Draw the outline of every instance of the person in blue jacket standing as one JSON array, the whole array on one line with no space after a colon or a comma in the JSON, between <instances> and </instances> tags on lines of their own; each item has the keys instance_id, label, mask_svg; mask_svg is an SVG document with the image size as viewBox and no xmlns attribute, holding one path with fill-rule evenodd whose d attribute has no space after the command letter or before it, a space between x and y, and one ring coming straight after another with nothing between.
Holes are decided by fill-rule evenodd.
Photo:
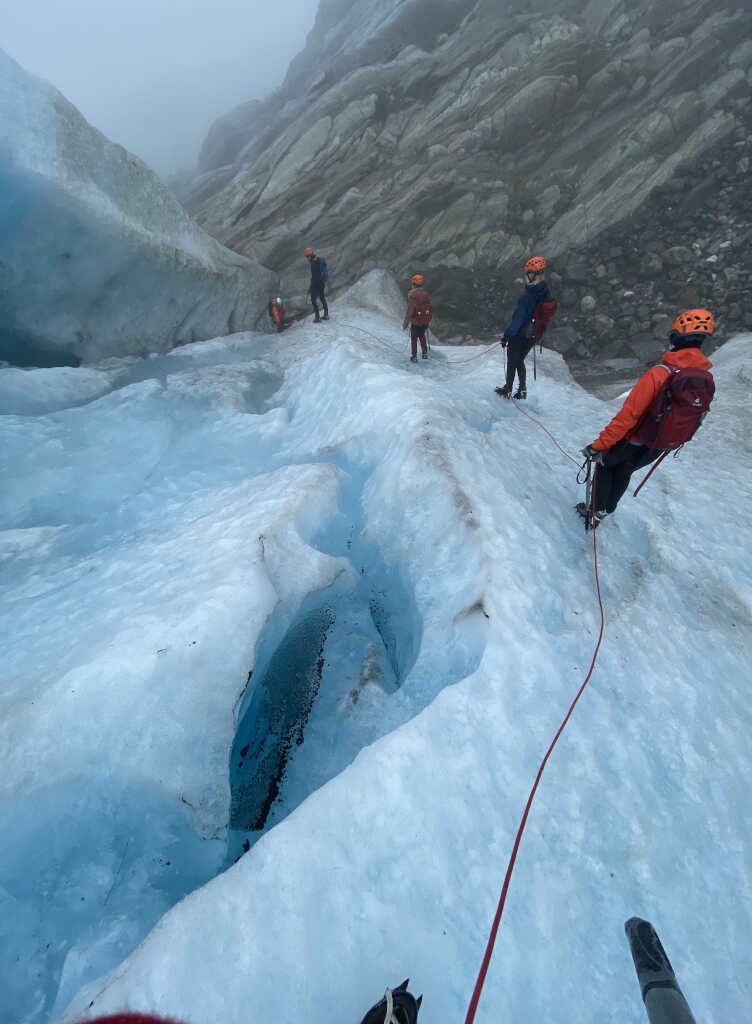
<instances>
[{"instance_id":1,"label":"person in blue jacket standing","mask_svg":"<svg viewBox=\"0 0 752 1024\"><path fill-rule=\"evenodd\" d=\"M545 279L546 259L538 256L528 259L524 266L524 272L528 283L518 301L511 321L504 333L501 344L507 351L506 381L504 387L497 387L496 391L505 398L526 399L526 369L524 360L533 346L533 314L539 304L551 300L550 292ZM518 390L513 394L515 374L518 378Z\"/></svg>"},{"instance_id":2,"label":"person in blue jacket standing","mask_svg":"<svg viewBox=\"0 0 752 1024\"><path fill-rule=\"evenodd\" d=\"M311 272L311 279L309 292L314 311L314 323L329 319L328 306L325 296L325 286L328 279L328 271L325 259L316 255L311 247L305 247L304 256L309 261ZM323 310L323 319L319 314L318 299L322 302Z\"/></svg>"}]
</instances>

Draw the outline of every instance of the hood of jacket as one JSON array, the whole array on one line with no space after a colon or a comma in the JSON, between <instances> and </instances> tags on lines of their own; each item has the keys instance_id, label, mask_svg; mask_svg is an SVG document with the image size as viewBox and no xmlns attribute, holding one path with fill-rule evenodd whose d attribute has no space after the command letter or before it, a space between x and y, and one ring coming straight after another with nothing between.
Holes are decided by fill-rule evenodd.
<instances>
[{"instance_id":1,"label":"hood of jacket","mask_svg":"<svg viewBox=\"0 0 752 1024\"><path fill-rule=\"evenodd\" d=\"M702 352L698 347L689 347L674 351L670 350L664 352L660 362L683 368L693 368L707 371L711 368L713 364Z\"/></svg>"}]
</instances>

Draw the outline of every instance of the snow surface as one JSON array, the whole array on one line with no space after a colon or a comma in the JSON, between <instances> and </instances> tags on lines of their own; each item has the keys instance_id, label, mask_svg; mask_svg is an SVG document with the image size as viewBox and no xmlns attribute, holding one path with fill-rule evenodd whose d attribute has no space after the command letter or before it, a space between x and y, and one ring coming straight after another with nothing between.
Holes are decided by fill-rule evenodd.
<instances>
[{"instance_id":1,"label":"snow surface","mask_svg":"<svg viewBox=\"0 0 752 1024\"><path fill-rule=\"evenodd\" d=\"M331 323L297 325L281 336L232 335L149 359L114 360L85 370L0 370L0 576L3 649L0 806L0 1018L17 1024L69 1021L124 1007L170 1014L196 1024L302 1020L354 1024L388 986L409 975L425 1021L447 1024L464 1019L520 817L538 765L588 669L599 627L591 542L574 513L576 470L540 428L492 391L502 378L501 351L433 346L428 363L410 364L399 294L376 273L333 306ZM714 357L718 393L706 425L677 461L666 460L635 502L629 494L596 534L607 629L595 673L544 774L523 840L477 1021L642 1022L645 1018L622 923L635 914L655 923L698 1021L746 1020L750 1003L750 639L750 339L729 341ZM573 383L560 357L545 350L526 405L573 455L619 406L589 396ZM242 822L272 803L265 829L249 835ZM269 765L290 753L277 799ZM233 864L245 837L251 850Z\"/></svg>"}]
</instances>

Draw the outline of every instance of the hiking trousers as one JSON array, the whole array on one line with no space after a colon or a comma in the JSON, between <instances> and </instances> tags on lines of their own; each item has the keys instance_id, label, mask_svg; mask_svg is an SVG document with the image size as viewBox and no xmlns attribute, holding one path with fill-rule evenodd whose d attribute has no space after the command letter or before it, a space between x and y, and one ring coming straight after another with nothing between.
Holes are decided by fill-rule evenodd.
<instances>
[{"instance_id":1,"label":"hiking trousers","mask_svg":"<svg viewBox=\"0 0 752 1024\"><path fill-rule=\"evenodd\" d=\"M526 390L526 369L524 360L533 346L533 342L528 338L517 336L508 341L507 349L506 387L510 394L513 389L515 374L517 374L520 390Z\"/></svg>"},{"instance_id":2,"label":"hiking trousers","mask_svg":"<svg viewBox=\"0 0 752 1024\"><path fill-rule=\"evenodd\" d=\"M596 465L594 480L596 510L612 513L629 485L631 476L634 471L650 464L662 453L662 449L653 449L641 444L635 444L624 440L619 442L606 452L603 465Z\"/></svg>"},{"instance_id":3,"label":"hiking trousers","mask_svg":"<svg viewBox=\"0 0 752 1024\"><path fill-rule=\"evenodd\" d=\"M328 305L325 296L325 287L323 283L312 283L310 289L310 295L313 308L316 315L319 316L319 309L317 300L320 300L323 306L324 315L328 316Z\"/></svg>"},{"instance_id":4,"label":"hiking trousers","mask_svg":"<svg viewBox=\"0 0 752 1024\"><path fill-rule=\"evenodd\" d=\"M410 326L411 350L411 356L417 356L417 344L419 339L422 353L427 353L426 325L412 324Z\"/></svg>"}]
</instances>

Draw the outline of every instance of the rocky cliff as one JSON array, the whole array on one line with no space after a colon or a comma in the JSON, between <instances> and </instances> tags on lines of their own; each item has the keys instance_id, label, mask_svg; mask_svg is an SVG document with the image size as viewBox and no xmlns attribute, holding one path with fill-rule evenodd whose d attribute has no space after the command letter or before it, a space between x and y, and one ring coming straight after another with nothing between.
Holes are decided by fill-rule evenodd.
<instances>
[{"instance_id":1,"label":"rocky cliff","mask_svg":"<svg viewBox=\"0 0 752 1024\"><path fill-rule=\"evenodd\" d=\"M0 50L0 360L22 365L53 365L110 356L165 350L179 344L255 326L278 279L256 261L227 250L191 220L166 186L143 162L107 140L52 86L30 75Z\"/></svg>"},{"instance_id":2,"label":"rocky cliff","mask_svg":"<svg viewBox=\"0 0 752 1024\"><path fill-rule=\"evenodd\" d=\"M655 347L676 307L705 302L717 312L721 333L752 326L752 302L741 289L735 256L752 241L752 198L748 174L752 143L752 10L734 0L542 0L534 10L514 0L322 0L306 48L292 63L283 87L266 101L242 106L215 124L203 148L198 174L184 200L206 229L239 253L252 250L283 276L288 294L303 307L306 277L301 248L309 244L328 257L334 292L374 266L388 266L403 280L420 268L436 298L437 332L449 341L492 336L505 325L519 287L521 261L532 252L547 255L561 308L547 341L571 357L641 357Z\"/></svg>"}]
</instances>

